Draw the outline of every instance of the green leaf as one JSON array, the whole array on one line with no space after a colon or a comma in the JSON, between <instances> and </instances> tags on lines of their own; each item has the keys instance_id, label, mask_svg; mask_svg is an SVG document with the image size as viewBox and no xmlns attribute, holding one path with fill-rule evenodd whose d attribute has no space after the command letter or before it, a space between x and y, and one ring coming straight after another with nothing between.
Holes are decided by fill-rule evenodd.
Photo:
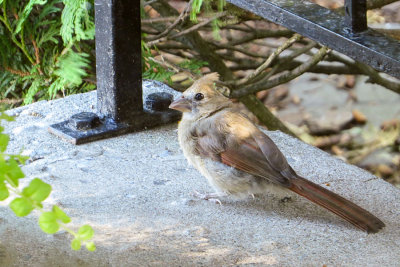
<instances>
[{"instance_id":1,"label":"green leaf","mask_svg":"<svg viewBox=\"0 0 400 267\"><path fill-rule=\"evenodd\" d=\"M4 181L5 180L5 176L8 169L8 165L6 164L5 159L0 157L0 182Z\"/></svg>"},{"instance_id":2,"label":"green leaf","mask_svg":"<svg viewBox=\"0 0 400 267\"><path fill-rule=\"evenodd\" d=\"M86 246L87 250L91 251L95 251L96 249L96 247L93 241L86 243Z\"/></svg>"},{"instance_id":3,"label":"green leaf","mask_svg":"<svg viewBox=\"0 0 400 267\"><path fill-rule=\"evenodd\" d=\"M7 114L3 112L0 114L0 118L1 120L12 121L14 120L14 117L12 116L7 115Z\"/></svg>"},{"instance_id":4,"label":"green leaf","mask_svg":"<svg viewBox=\"0 0 400 267\"><path fill-rule=\"evenodd\" d=\"M81 240L88 240L92 238L94 234L94 231L90 225L84 225L80 227L78 231L78 238Z\"/></svg>"},{"instance_id":5,"label":"green leaf","mask_svg":"<svg viewBox=\"0 0 400 267\"><path fill-rule=\"evenodd\" d=\"M7 149L8 144L9 140L9 136L6 134L0 134L0 151L3 152Z\"/></svg>"},{"instance_id":6,"label":"green leaf","mask_svg":"<svg viewBox=\"0 0 400 267\"><path fill-rule=\"evenodd\" d=\"M49 234L53 234L57 232L58 231L60 226L57 221L57 215L53 212L43 212L40 217L39 220L39 225L44 232Z\"/></svg>"},{"instance_id":7,"label":"green leaf","mask_svg":"<svg viewBox=\"0 0 400 267\"><path fill-rule=\"evenodd\" d=\"M193 22L197 22L197 14L200 13L201 7L203 3L203 0L194 0L192 3L192 8L190 14L190 18Z\"/></svg>"},{"instance_id":8,"label":"green leaf","mask_svg":"<svg viewBox=\"0 0 400 267\"><path fill-rule=\"evenodd\" d=\"M22 192L23 195L32 199L38 202L40 202L46 199L49 195L51 191L51 186L38 178L34 178L30 183L29 186L24 188Z\"/></svg>"},{"instance_id":9,"label":"green leaf","mask_svg":"<svg viewBox=\"0 0 400 267\"><path fill-rule=\"evenodd\" d=\"M8 188L6 186L4 182L0 182L0 201L2 201L8 198L9 194Z\"/></svg>"},{"instance_id":10,"label":"green leaf","mask_svg":"<svg viewBox=\"0 0 400 267\"><path fill-rule=\"evenodd\" d=\"M6 170L4 174L15 184L10 184L13 186L17 187L19 183L18 180L19 179L24 178L25 176L21 169L18 165L14 158L10 158L8 164L6 164Z\"/></svg>"},{"instance_id":11,"label":"green leaf","mask_svg":"<svg viewBox=\"0 0 400 267\"><path fill-rule=\"evenodd\" d=\"M71 248L74 250L80 250L81 248L81 242L80 240L75 238L75 240L74 238L71 242Z\"/></svg>"},{"instance_id":12,"label":"green leaf","mask_svg":"<svg viewBox=\"0 0 400 267\"><path fill-rule=\"evenodd\" d=\"M52 209L52 211L56 214L57 218L58 219L62 221L64 223L69 223L71 221L70 217L66 215L66 213L57 206L54 205Z\"/></svg>"},{"instance_id":13,"label":"green leaf","mask_svg":"<svg viewBox=\"0 0 400 267\"><path fill-rule=\"evenodd\" d=\"M16 198L10 203L10 207L18 217L23 217L29 214L33 209L34 208L32 204L28 199L22 198Z\"/></svg>"}]
</instances>

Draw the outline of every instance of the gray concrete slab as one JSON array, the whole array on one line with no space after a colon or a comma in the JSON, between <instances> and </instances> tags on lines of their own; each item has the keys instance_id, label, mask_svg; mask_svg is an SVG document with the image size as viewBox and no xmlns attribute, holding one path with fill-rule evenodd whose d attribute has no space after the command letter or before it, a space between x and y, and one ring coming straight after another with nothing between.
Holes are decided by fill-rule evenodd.
<instances>
[{"instance_id":1,"label":"gray concrete slab","mask_svg":"<svg viewBox=\"0 0 400 267\"><path fill-rule=\"evenodd\" d=\"M388 227L377 234L366 234L337 217L299 197L295 197L291 202L281 203L277 197L268 195L259 198L242 200L222 199L223 205L197 199L192 196L192 191L211 192L211 188L200 174L186 163L177 141L176 124L74 147L47 132L48 125L62 120L77 112L95 110L95 91L52 101L43 101L10 111L17 119L5 126L11 137L9 152L17 152L21 150L33 159L23 169L29 179L38 177L51 184L53 191L46 206L57 203L73 218L71 228L87 223L94 227L97 251L93 253L84 250L77 252L70 250L70 236L63 232L48 236L38 228L36 212L24 218L17 218L3 202L0 211L0 266L276 266L397 266L400 262L400 191L384 181L359 168L347 164L321 151L279 132L269 132L296 171L303 176L325 186L367 209L382 219Z\"/></svg>"}]
</instances>

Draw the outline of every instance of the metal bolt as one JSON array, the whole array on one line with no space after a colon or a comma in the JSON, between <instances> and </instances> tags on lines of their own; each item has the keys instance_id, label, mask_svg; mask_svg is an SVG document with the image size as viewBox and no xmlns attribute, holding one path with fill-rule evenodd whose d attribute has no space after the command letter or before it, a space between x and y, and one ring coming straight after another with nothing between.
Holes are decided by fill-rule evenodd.
<instances>
[{"instance_id":1,"label":"metal bolt","mask_svg":"<svg viewBox=\"0 0 400 267\"><path fill-rule=\"evenodd\" d=\"M100 120L97 114L90 112L82 112L72 116L69 121L69 125L74 128L74 129L83 131L95 128L101 124Z\"/></svg>"},{"instance_id":2,"label":"metal bolt","mask_svg":"<svg viewBox=\"0 0 400 267\"><path fill-rule=\"evenodd\" d=\"M148 95L145 100L145 107L150 110L155 111L163 111L168 110L169 105L171 104L173 99L173 95L169 93L163 92L159 92L161 93L153 93Z\"/></svg>"}]
</instances>

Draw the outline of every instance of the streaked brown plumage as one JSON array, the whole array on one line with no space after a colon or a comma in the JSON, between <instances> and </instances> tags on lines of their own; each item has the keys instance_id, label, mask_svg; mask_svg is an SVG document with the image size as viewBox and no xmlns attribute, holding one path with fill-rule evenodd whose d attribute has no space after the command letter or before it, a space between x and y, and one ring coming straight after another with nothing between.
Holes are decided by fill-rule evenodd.
<instances>
[{"instance_id":1,"label":"streaked brown plumage","mask_svg":"<svg viewBox=\"0 0 400 267\"><path fill-rule=\"evenodd\" d=\"M214 84L218 79L218 74L212 73L201 78L183 93L182 97L171 104L169 107L183 112L183 116L178 128L178 136L180 145L186 158L200 173L206 177L211 185L220 193L239 196L263 193L267 191L290 190L333 212L362 230L375 233L385 226L383 222L369 212L336 194L320 186L297 175L273 141L248 119L234 109L231 102L214 88Z\"/></svg>"}]
</instances>

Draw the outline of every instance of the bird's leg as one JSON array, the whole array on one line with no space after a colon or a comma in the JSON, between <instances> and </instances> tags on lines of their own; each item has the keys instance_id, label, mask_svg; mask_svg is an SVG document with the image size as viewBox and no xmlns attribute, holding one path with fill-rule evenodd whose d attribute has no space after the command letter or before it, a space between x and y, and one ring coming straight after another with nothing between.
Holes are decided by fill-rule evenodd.
<instances>
[{"instance_id":1,"label":"bird's leg","mask_svg":"<svg viewBox=\"0 0 400 267\"><path fill-rule=\"evenodd\" d=\"M213 193L203 194L197 191L194 191L193 194L193 196L203 200L205 200L218 204L222 205L222 202L217 198L222 197L224 196L224 195L220 193Z\"/></svg>"}]
</instances>

